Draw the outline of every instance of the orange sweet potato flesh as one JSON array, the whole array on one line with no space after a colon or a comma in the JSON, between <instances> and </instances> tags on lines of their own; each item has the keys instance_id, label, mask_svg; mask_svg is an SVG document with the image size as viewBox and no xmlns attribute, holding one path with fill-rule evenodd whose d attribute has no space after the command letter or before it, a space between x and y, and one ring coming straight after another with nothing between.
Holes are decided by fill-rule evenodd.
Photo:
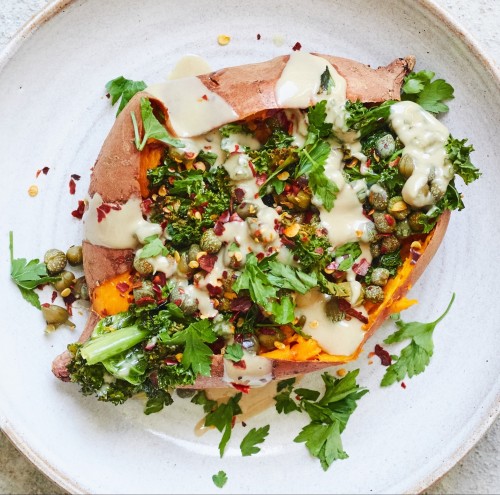
<instances>
[{"instance_id":1,"label":"orange sweet potato flesh","mask_svg":"<svg viewBox=\"0 0 500 495\"><path fill-rule=\"evenodd\" d=\"M89 190L90 197L99 192L105 202L125 202L132 197L146 197L148 193L146 171L158 165L162 149L157 143L150 142L141 153L136 148L134 142L134 132L130 115L132 111L140 118L140 98L149 96L145 91L134 96L118 117L103 145L93 170ZM445 233L449 215L445 212L432 233L427 237L422 255L414 265L404 264L394 284L388 284L385 300L380 306L369 308L370 321L367 327L366 336L357 352L351 356L327 356L311 338L307 341L295 335L282 353L268 353L272 363L274 379L279 379L319 370L325 367L355 359L366 341L393 310L395 304L404 305L404 297L409 289L423 272L435 253ZM274 87L289 57L283 56L263 63L228 68L208 74L198 76L208 89L222 96L235 110L240 120L264 111L278 108L274 94ZM130 249L110 249L84 241L83 245L84 253L84 271L94 304L88 321L79 341L84 342L89 338L95 325L104 314L111 314L122 307L127 298L116 289L116 280L129 280L134 254ZM386 67L375 69L349 59L320 55L329 60L347 82L347 97L353 101L358 100L368 103L376 103L391 99L399 99L401 85L404 77L414 66L414 57L399 58ZM212 377L200 377L195 384L195 388L203 388L227 386L222 380L224 369L222 356L213 356ZM54 360L52 369L56 376L65 381L69 380L67 365L71 357L67 351ZM151 98L153 105L162 108L162 103ZM143 130L141 119L137 118L140 134ZM168 127L168 109L163 109Z\"/></svg>"}]
</instances>

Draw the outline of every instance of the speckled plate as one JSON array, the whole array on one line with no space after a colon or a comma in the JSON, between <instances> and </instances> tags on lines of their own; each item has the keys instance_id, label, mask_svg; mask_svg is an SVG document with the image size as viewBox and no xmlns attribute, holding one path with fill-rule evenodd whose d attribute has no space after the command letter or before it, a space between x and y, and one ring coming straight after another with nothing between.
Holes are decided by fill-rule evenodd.
<instances>
[{"instance_id":1,"label":"speckled plate","mask_svg":"<svg viewBox=\"0 0 500 495\"><path fill-rule=\"evenodd\" d=\"M494 146L497 129L491 124L500 121L499 78L472 42L438 9L426 1L388 0L384 3L353 0L294 2L259 0L248 2L193 0L161 2L157 0L58 1L20 32L0 59L0 91L3 193L1 197L0 260L3 299L0 356L0 425L21 450L45 473L69 491L96 493L200 493L216 491L210 477L222 468L230 479L220 493L380 493L419 492L447 471L481 436L498 412L500 375L497 286L500 234L496 205L500 175ZM250 420L247 428L270 424L272 430L259 455L242 459L238 447L245 430L238 425L223 460L217 454L218 432L212 431L198 438L193 432L201 411L182 399L163 412L146 418L137 399L117 408L80 396L75 387L58 382L50 372L50 361L77 335L65 329L44 336L41 315L25 303L8 278L8 230L15 231L15 256L33 258L54 246L68 246L81 238L81 224L69 214L86 192L89 171L116 113L104 96L104 83L117 75L154 82L164 78L181 54L201 54L214 68L260 61L288 52L298 40L303 50L337 54L377 66L411 53L417 56L418 68L432 69L455 85L456 97L444 121L456 137L468 136L475 146L474 160L484 172L483 178L465 191L466 210L454 215L441 249L412 293L421 303L406 313L405 318L429 322L442 312L454 291L457 295L456 303L435 334L435 355L428 370L402 387L379 388L384 369L377 364L369 365L366 352L355 365L361 367L360 382L369 388L342 438L350 459L336 462L326 474L301 444L292 441L305 420L297 414L282 418L271 408ZM68 193L69 175L81 174L75 197ZM388 324L371 340L367 353L392 330ZM231 34L231 42L223 47L217 44L217 34ZM26 192L35 183L40 193L32 199ZM35 178L36 169L49 166L49 173Z\"/></svg>"}]
</instances>

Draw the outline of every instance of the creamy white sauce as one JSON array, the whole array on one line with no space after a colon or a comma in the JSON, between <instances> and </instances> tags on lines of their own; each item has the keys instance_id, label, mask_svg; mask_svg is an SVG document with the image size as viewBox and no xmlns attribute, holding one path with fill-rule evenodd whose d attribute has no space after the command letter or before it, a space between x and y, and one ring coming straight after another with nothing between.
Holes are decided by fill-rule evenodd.
<instances>
[{"instance_id":1,"label":"creamy white sauce","mask_svg":"<svg viewBox=\"0 0 500 495\"><path fill-rule=\"evenodd\" d=\"M189 295L194 298L197 302L200 313L201 318L212 318L216 316L218 312L214 307L212 302L207 291L203 289L190 284L185 287L185 293Z\"/></svg>"},{"instance_id":2,"label":"creamy white sauce","mask_svg":"<svg viewBox=\"0 0 500 495\"><path fill-rule=\"evenodd\" d=\"M391 106L390 121L392 127L405 146L402 154L411 156L415 169L404 185L402 193L403 199L409 204L419 208L435 204L436 200L434 195L430 192L429 181L442 194L444 194L453 175L452 165L448 162L445 147L449 134L448 129L432 115L417 104L410 101L402 101ZM430 179L433 174L434 178Z\"/></svg>"},{"instance_id":3,"label":"creamy white sauce","mask_svg":"<svg viewBox=\"0 0 500 495\"><path fill-rule=\"evenodd\" d=\"M236 120L238 116L231 106L221 97L207 88L197 76L171 80L164 83L155 84L146 88L147 92L161 101L167 109L171 126L178 137L189 137L198 136L221 126L226 123Z\"/></svg>"},{"instance_id":4,"label":"creamy white sauce","mask_svg":"<svg viewBox=\"0 0 500 495\"><path fill-rule=\"evenodd\" d=\"M206 60L199 56L191 54L182 57L176 64L168 76L168 79L178 79L191 76L196 76L208 73L210 73L212 70L210 66Z\"/></svg>"},{"instance_id":5,"label":"creamy white sauce","mask_svg":"<svg viewBox=\"0 0 500 495\"><path fill-rule=\"evenodd\" d=\"M223 165L229 175L230 179L236 182L251 179L253 178L253 174L252 170L249 165L250 160L249 156L244 153L234 153L225 161Z\"/></svg>"},{"instance_id":6,"label":"creamy white sauce","mask_svg":"<svg viewBox=\"0 0 500 495\"><path fill-rule=\"evenodd\" d=\"M223 381L227 383L234 383L254 387L260 387L265 385L271 381L273 377L272 368L272 361L266 358L261 357L245 351L242 359L245 363L245 370L237 366L231 361L227 359L224 359L224 370Z\"/></svg>"},{"instance_id":7,"label":"creamy white sauce","mask_svg":"<svg viewBox=\"0 0 500 495\"><path fill-rule=\"evenodd\" d=\"M296 311L296 316L306 316L306 322L303 328L303 332L314 338L320 347L326 352L333 355L348 356L355 352L363 340L365 333L362 327L364 324L355 318L338 322L334 322L326 315L325 308L326 304L330 297L323 294L318 290L314 289L303 295L298 295L296 299L297 306ZM366 315L365 308L361 307L356 309Z\"/></svg>"},{"instance_id":8,"label":"creamy white sauce","mask_svg":"<svg viewBox=\"0 0 500 495\"><path fill-rule=\"evenodd\" d=\"M177 264L175 260L172 256L158 256L154 257L146 258L146 259L153 267L154 272L163 272L168 280L171 277L176 273L177 269Z\"/></svg>"},{"instance_id":9,"label":"creamy white sauce","mask_svg":"<svg viewBox=\"0 0 500 495\"><path fill-rule=\"evenodd\" d=\"M181 155L193 158L201 151L215 153L218 157L213 165L218 166L222 164L225 154L221 148L221 137L219 131L215 130L202 135L190 138L183 138L180 140L184 143L184 148L177 148L175 151Z\"/></svg>"},{"instance_id":10,"label":"creamy white sauce","mask_svg":"<svg viewBox=\"0 0 500 495\"><path fill-rule=\"evenodd\" d=\"M145 238L151 235L160 235L162 232L161 226L144 220L141 208L142 199L133 197L129 199L126 203L119 205L120 209L111 209L99 223L98 218L98 214L97 209L103 204L102 197L97 193L90 199L89 206L84 218L84 238L93 244L115 249L133 249L137 247L140 242L144 242Z\"/></svg>"},{"instance_id":11,"label":"creamy white sauce","mask_svg":"<svg viewBox=\"0 0 500 495\"><path fill-rule=\"evenodd\" d=\"M229 153L241 152L248 148L252 150L256 150L260 148L260 144L258 140L254 138L251 134L237 133L230 135L221 139L221 149Z\"/></svg>"}]
</instances>

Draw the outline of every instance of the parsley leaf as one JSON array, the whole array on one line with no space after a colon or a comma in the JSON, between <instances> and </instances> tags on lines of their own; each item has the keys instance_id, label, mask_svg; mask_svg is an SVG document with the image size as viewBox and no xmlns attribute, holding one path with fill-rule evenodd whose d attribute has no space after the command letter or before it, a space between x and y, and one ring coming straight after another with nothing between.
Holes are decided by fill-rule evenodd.
<instances>
[{"instance_id":1,"label":"parsley leaf","mask_svg":"<svg viewBox=\"0 0 500 495\"><path fill-rule=\"evenodd\" d=\"M332 88L335 87L335 82L329 70L328 66L326 66L325 70L322 74L320 80L320 93L325 91L327 95L330 95L331 93Z\"/></svg>"},{"instance_id":2,"label":"parsley leaf","mask_svg":"<svg viewBox=\"0 0 500 495\"><path fill-rule=\"evenodd\" d=\"M255 445L264 442L269 433L270 425L265 426L257 429L256 428L252 428L243 439L240 445L240 449L243 456L250 456L259 452L261 449Z\"/></svg>"},{"instance_id":3,"label":"parsley leaf","mask_svg":"<svg viewBox=\"0 0 500 495\"><path fill-rule=\"evenodd\" d=\"M291 398L291 394L293 390L293 386L295 383L295 378L291 378L279 382L277 388L278 395L274 396L276 410L280 415L281 413L288 414L294 411L300 411L298 404Z\"/></svg>"},{"instance_id":4,"label":"parsley leaf","mask_svg":"<svg viewBox=\"0 0 500 495\"><path fill-rule=\"evenodd\" d=\"M145 406L144 413L147 415L159 412L166 406L172 405L173 400L170 393L160 389L155 391L155 395L148 398Z\"/></svg>"},{"instance_id":5,"label":"parsley leaf","mask_svg":"<svg viewBox=\"0 0 500 495\"><path fill-rule=\"evenodd\" d=\"M272 260L268 265L270 271L268 277L269 280L276 286L286 289L289 289L304 294L317 285L317 278L315 273L308 274L290 266Z\"/></svg>"},{"instance_id":6,"label":"parsley leaf","mask_svg":"<svg viewBox=\"0 0 500 495\"><path fill-rule=\"evenodd\" d=\"M346 124L348 128L359 132L361 138L365 137L372 134L385 124L390 115L390 107L396 102L393 100L388 100L381 104L381 105L368 108L360 101L354 102L347 101L346 105L346 109L348 116L346 120Z\"/></svg>"},{"instance_id":7,"label":"parsley leaf","mask_svg":"<svg viewBox=\"0 0 500 495\"><path fill-rule=\"evenodd\" d=\"M190 402L199 405L203 407L205 413L209 413L213 411L217 406L217 401L208 399L205 390L199 390L192 398Z\"/></svg>"},{"instance_id":8,"label":"parsley leaf","mask_svg":"<svg viewBox=\"0 0 500 495\"><path fill-rule=\"evenodd\" d=\"M466 185L474 181L480 177L481 173L472 163L470 159L470 153L475 150L472 145L466 146L467 139L459 140L460 139L455 139L450 135L445 146L448 158L452 164L455 174L459 175L464 181Z\"/></svg>"},{"instance_id":9,"label":"parsley leaf","mask_svg":"<svg viewBox=\"0 0 500 495\"><path fill-rule=\"evenodd\" d=\"M228 481L228 477L224 471L220 470L218 473L213 475L212 478L214 484L219 488L223 488L223 487L226 483Z\"/></svg>"},{"instance_id":10,"label":"parsley leaf","mask_svg":"<svg viewBox=\"0 0 500 495\"><path fill-rule=\"evenodd\" d=\"M381 382L381 386L387 386L391 385L397 381L401 381L407 376L410 378L423 372L430 361L434 351L433 334L436 326L448 313L455 299L454 293L450 302L444 313L435 321L428 323L412 322L406 323L399 319L395 321L399 329L383 341L388 344L404 341L410 337L411 341L407 347L403 348L400 355L393 364L388 367Z\"/></svg>"},{"instance_id":11,"label":"parsley leaf","mask_svg":"<svg viewBox=\"0 0 500 495\"><path fill-rule=\"evenodd\" d=\"M14 259L13 254L13 232L9 231L9 243L11 270L11 278L17 285L24 299L38 309L41 309L39 297L33 290L40 285L58 280L60 277L53 277L48 275L45 263L40 263L38 259L33 259L28 262L25 258Z\"/></svg>"},{"instance_id":12,"label":"parsley leaf","mask_svg":"<svg viewBox=\"0 0 500 495\"><path fill-rule=\"evenodd\" d=\"M135 81L127 79L122 76L120 76L106 83L105 87L111 98L111 104L114 105L121 98L120 104L119 104L116 115L120 113L133 96L147 87L146 83L143 81Z\"/></svg>"},{"instance_id":13,"label":"parsley leaf","mask_svg":"<svg viewBox=\"0 0 500 495\"><path fill-rule=\"evenodd\" d=\"M236 362L240 362L244 355L242 346L238 342L227 346L224 354L224 358Z\"/></svg>"},{"instance_id":14,"label":"parsley leaf","mask_svg":"<svg viewBox=\"0 0 500 495\"><path fill-rule=\"evenodd\" d=\"M219 432L223 432L223 434L219 446L220 457L222 457L226 446L230 438L232 429L233 417L238 414L241 414L241 409L238 403L242 396L241 392L232 397L225 403L219 404L217 408L206 416L205 421L205 426L215 426Z\"/></svg>"},{"instance_id":15,"label":"parsley leaf","mask_svg":"<svg viewBox=\"0 0 500 495\"><path fill-rule=\"evenodd\" d=\"M174 195L184 195L199 194L204 190L205 186L203 175L203 172L199 170L189 170L182 174L176 174L180 178L174 178L173 183L169 188L169 194Z\"/></svg>"},{"instance_id":16,"label":"parsley leaf","mask_svg":"<svg viewBox=\"0 0 500 495\"><path fill-rule=\"evenodd\" d=\"M177 148L182 148L186 145L180 140L171 136L166 129L158 120L155 116L150 101L146 98L141 98L140 106L141 108L141 114L144 130L144 137L141 141L135 113L131 111L131 116L133 124L135 137L135 143L137 150L142 151L150 138Z\"/></svg>"},{"instance_id":17,"label":"parsley leaf","mask_svg":"<svg viewBox=\"0 0 500 495\"><path fill-rule=\"evenodd\" d=\"M433 113L448 112L449 108L443 101L454 98L454 88L443 79L437 79L432 81L436 73L430 71L422 71L415 73L410 73L405 79L402 89L402 99L414 101L420 105L426 110Z\"/></svg>"},{"instance_id":18,"label":"parsley leaf","mask_svg":"<svg viewBox=\"0 0 500 495\"><path fill-rule=\"evenodd\" d=\"M362 253L360 246L358 242L350 242L343 245L337 248L334 254L334 258L341 257L345 257L340 263L337 269L341 271L346 271L351 268L355 261Z\"/></svg>"},{"instance_id":19,"label":"parsley leaf","mask_svg":"<svg viewBox=\"0 0 500 495\"><path fill-rule=\"evenodd\" d=\"M326 123L326 100L322 100L315 105L309 108L307 113L308 121L308 134L306 139L305 146L312 144L319 139L328 137L332 133L333 123Z\"/></svg>"},{"instance_id":20,"label":"parsley leaf","mask_svg":"<svg viewBox=\"0 0 500 495\"><path fill-rule=\"evenodd\" d=\"M145 244L140 253L138 258L146 258L155 257L161 255L167 256L168 250L164 245L160 238L156 235L145 238Z\"/></svg>"}]
</instances>

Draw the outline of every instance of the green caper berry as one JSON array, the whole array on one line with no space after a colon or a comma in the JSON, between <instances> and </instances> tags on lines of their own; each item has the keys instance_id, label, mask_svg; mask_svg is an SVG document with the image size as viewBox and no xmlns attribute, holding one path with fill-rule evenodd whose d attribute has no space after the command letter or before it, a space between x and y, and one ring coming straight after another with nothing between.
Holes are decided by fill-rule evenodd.
<instances>
[{"instance_id":1,"label":"green caper berry","mask_svg":"<svg viewBox=\"0 0 500 495\"><path fill-rule=\"evenodd\" d=\"M231 311L231 300L224 297L219 301L219 306L216 308L220 311Z\"/></svg>"},{"instance_id":2,"label":"green caper berry","mask_svg":"<svg viewBox=\"0 0 500 495\"><path fill-rule=\"evenodd\" d=\"M71 266L77 266L82 264L83 262L83 251L82 246L78 245L73 245L67 250L66 255L67 260Z\"/></svg>"},{"instance_id":3,"label":"green caper berry","mask_svg":"<svg viewBox=\"0 0 500 495\"><path fill-rule=\"evenodd\" d=\"M375 242L370 244L370 251L373 258L375 258L381 255L381 249L380 244Z\"/></svg>"},{"instance_id":4,"label":"green caper berry","mask_svg":"<svg viewBox=\"0 0 500 495\"><path fill-rule=\"evenodd\" d=\"M396 227L395 234L398 239L404 239L408 237L412 234L412 231L409 224L407 220L404 220L400 222L399 221Z\"/></svg>"},{"instance_id":5,"label":"green caper berry","mask_svg":"<svg viewBox=\"0 0 500 495\"><path fill-rule=\"evenodd\" d=\"M406 154L401 157L401 158L398 165L399 171L405 178L409 178L412 174L414 170L414 163L412 157Z\"/></svg>"},{"instance_id":6,"label":"green caper berry","mask_svg":"<svg viewBox=\"0 0 500 495\"><path fill-rule=\"evenodd\" d=\"M179 306L180 309L187 315L191 315L195 313L198 308L198 306L195 299L186 293L182 287L176 286L171 290L170 297L170 301Z\"/></svg>"},{"instance_id":7,"label":"green caper berry","mask_svg":"<svg viewBox=\"0 0 500 495\"><path fill-rule=\"evenodd\" d=\"M370 189L368 198L369 202L376 210L381 211L386 210L388 203L388 194L386 190L378 184L374 184Z\"/></svg>"},{"instance_id":8,"label":"green caper berry","mask_svg":"<svg viewBox=\"0 0 500 495\"><path fill-rule=\"evenodd\" d=\"M384 253L392 253L398 250L400 246L400 243L396 236L392 235L383 238L381 242L381 252Z\"/></svg>"},{"instance_id":9,"label":"green caper berry","mask_svg":"<svg viewBox=\"0 0 500 495\"><path fill-rule=\"evenodd\" d=\"M67 310L60 306L51 304L49 305L42 305L41 309L44 318L47 324L45 331L50 332L54 330L61 325L66 324L73 328L75 326L69 319L69 314Z\"/></svg>"},{"instance_id":10,"label":"green caper berry","mask_svg":"<svg viewBox=\"0 0 500 495\"><path fill-rule=\"evenodd\" d=\"M65 268L67 263L67 259L65 253L60 250L56 249L51 249L46 252L44 256L44 261L46 265L48 274L54 276L60 274Z\"/></svg>"},{"instance_id":11,"label":"green caper berry","mask_svg":"<svg viewBox=\"0 0 500 495\"><path fill-rule=\"evenodd\" d=\"M396 226L396 220L390 214L382 212L374 212L373 218L377 231L381 233L391 233L395 230Z\"/></svg>"},{"instance_id":12,"label":"green caper berry","mask_svg":"<svg viewBox=\"0 0 500 495\"><path fill-rule=\"evenodd\" d=\"M226 275L222 280L222 285L223 289L227 292L232 290L232 287L237 278L236 272L232 270L226 270Z\"/></svg>"},{"instance_id":13,"label":"green caper berry","mask_svg":"<svg viewBox=\"0 0 500 495\"><path fill-rule=\"evenodd\" d=\"M196 390L191 388L177 388L176 390L176 394L181 398L190 398L194 396L196 392Z\"/></svg>"},{"instance_id":14,"label":"green caper berry","mask_svg":"<svg viewBox=\"0 0 500 495\"><path fill-rule=\"evenodd\" d=\"M180 273L190 276L188 275L192 273L192 269L190 268L188 262L189 264L188 253L184 252L180 254L180 258L178 263L177 265L177 269Z\"/></svg>"},{"instance_id":15,"label":"green caper berry","mask_svg":"<svg viewBox=\"0 0 500 495\"><path fill-rule=\"evenodd\" d=\"M220 238L215 234L214 229L207 229L202 235L200 243L201 250L211 254L215 254L219 252L222 246L222 242Z\"/></svg>"},{"instance_id":16,"label":"green caper berry","mask_svg":"<svg viewBox=\"0 0 500 495\"><path fill-rule=\"evenodd\" d=\"M389 270L385 268L378 267L373 270L371 277L372 284L379 286L385 286L389 278L390 274Z\"/></svg>"},{"instance_id":17,"label":"green caper berry","mask_svg":"<svg viewBox=\"0 0 500 495\"><path fill-rule=\"evenodd\" d=\"M154 268L152 264L144 258L136 257L134 259L133 265L135 269L141 276L145 276L145 277L153 274L154 270Z\"/></svg>"},{"instance_id":18,"label":"green caper berry","mask_svg":"<svg viewBox=\"0 0 500 495\"><path fill-rule=\"evenodd\" d=\"M272 328L267 328L262 331L257 332L257 337L260 345L267 350L271 350L275 348L274 342L279 341L279 342L283 341L285 337L282 331L278 329Z\"/></svg>"},{"instance_id":19,"label":"green caper berry","mask_svg":"<svg viewBox=\"0 0 500 495\"><path fill-rule=\"evenodd\" d=\"M332 322L336 322L341 321L345 319L345 312L341 311L339 307L339 301L337 297L333 297L325 304L325 312L328 318L330 318Z\"/></svg>"},{"instance_id":20,"label":"green caper berry","mask_svg":"<svg viewBox=\"0 0 500 495\"><path fill-rule=\"evenodd\" d=\"M88 300L90 299L89 295L88 286L86 282L86 280L84 276L82 276L77 279L74 285L73 290L73 294L74 294L76 298L83 300Z\"/></svg>"},{"instance_id":21,"label":"green caper berry","mask_svg":"<svg viewBox=\"0 0 500 495\"><path fill-rule=\"evenodd\" d=\"M60 273L60 279L52 283L52 285L56 291L61 292L65 289L71 287L75 282L75 276L72 272L64 270Z\"/></svg>"},{"instance_id":22,"label":"green caper berry","mask_svg":"<svg viewBox=\"0 0 500 495\"><path fill-rule=\"evenodd\" d=\"M410 214L408 218L408 222L410 227L413 232L421 233L424 229L424 225L420 222L425 219L425 214L417 211Z\"/></svg>"},{"instance_id":23,"label":"green caper berry","mask_svg":"<svg viewBox=\"0 0 500 495\"><path fill-rule=\"evenodd\" d=\"M431 185L430 190L435 202L437 202L442 199L443 195L444 197L445 191L444 193L434 181Z\"/></svg>"},{"instance_id":24,"label":"green caper berry","mask_svg":"<svg viewBox=\"0 0 500 495\"><path fill-rule=\"evenodd\" d=\"M389 213L393 216L398 220L403 220L410 214L410 210L408 205L401 196L394 196L389 200L387 209Z\"/></svg>"},{"instance_id":25,"label":"green caper berry","mask_svg":"<svg viewBox=\"0 0 500 495\"><path fill-rule=\"evenodd\" d=\"M193 244L189 247L188 254L188 258L189 262L193 261L197 261L197 256L198 254L201 250L200 246L197 244Z\"/></svg>"},{"instance_id":26,"label":"green caper berry","mask_svg":"<svg viewBox=\"0 0 500 495\"><path fill-rule=\"evenodd\" d=\"M256 216L258 210L254 204L246 202L242 202L237 206L236 211L239 217L245 220L246 218Z\"/></svg>"},{"instance_id":27,"label":"green caper berry","mask_svg":"<svg viewBox=\"0 0 500 495\"><path fill-rule=\"evenodd\" d=\"M153 289L153 285L151 281L147 280L143 280L141 286L133 289L133 294L135 301L148 297L150 298L154 298L155 294Z\"/></svg>"},{"instance_id":28,"label":"green caper berry","mask_svg":"<svg viewBox=\"0 0 500 495\"><path fill-rule=\"evenodd\" d=\"M373 303L379 304L379 303L383 302L384 298L384 292L382 288L376 285L370 285L365 288L365 299Z\"/></svg>"},{"instance_id":29,"label":"green caper berry","mask_svg":"<svg viewBox=\"0 0 500 495\"><path fill-rule=\"evenodd\" d=\"M382 136L376 141L375 146L376 150L382 159L388 158L394 153L395 149L395 141L392 135L388 133Z\"/></svg>"}]
</instances>

